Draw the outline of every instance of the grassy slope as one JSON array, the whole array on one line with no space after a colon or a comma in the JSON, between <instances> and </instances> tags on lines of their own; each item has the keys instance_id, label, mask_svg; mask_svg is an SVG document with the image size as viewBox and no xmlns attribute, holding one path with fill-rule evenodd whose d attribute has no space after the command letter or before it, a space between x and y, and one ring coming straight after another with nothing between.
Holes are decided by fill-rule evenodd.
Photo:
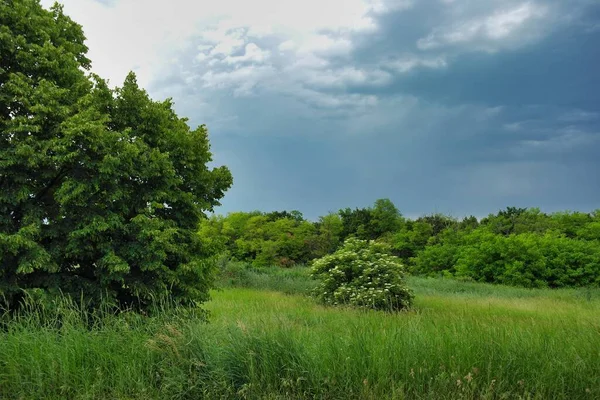
<instances>
[{"instance_id":1,"label":"grassy slope","mask_svg":"<svg viewBox=\"0 0 600 400\"><path fill-rule=\"evenodd\" d=\"M67 319L61 331L46 329L34 321L13 322L5 333L0 333L0 398L304 398L449 398L525 398L600 399L600 292L584 290L530 290L411 277L410 284L416 291L416 311L393 315L371 312L325 308L298 294L287 295L267 288L276 288L290 293L306 291L310 285L303 270L251 273L242 277L247 288L228 288L213 293L214 300L208 303L212 323L207 325L198 318L179 315L167 315L151 321L117 318L105 321L105 326L91 333L79 324L76 316Z\"/></svg>"}]
</instances>

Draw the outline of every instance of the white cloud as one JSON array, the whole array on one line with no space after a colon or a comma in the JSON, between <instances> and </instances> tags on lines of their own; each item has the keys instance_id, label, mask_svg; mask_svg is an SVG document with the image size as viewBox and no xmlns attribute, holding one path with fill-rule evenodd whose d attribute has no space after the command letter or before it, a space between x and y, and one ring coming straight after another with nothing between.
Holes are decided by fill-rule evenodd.
<instances>
[{"instance_id":1,"label":"white cloud","mask_svg":"<svg viewBox=\"0 0 600 400\"><path fill-rule=\"evenodd\" d=\"M121 84L128 71L135 70L141 85L145 86L176 60L176 55L188 46L192 38L203 37L203 45L212 44L209 54L203 48L197 58L202 60L208 56L229 56L249 43L248 37L258 38L270 35L285 36L305 52L326 53L330 51L336 54L348 52L351 45L346 36L334 39L318 34L324 30L345 35L357 32L369 31L375 28L375 22L369 14L374 7L369 0L306 0L302 2L287 0L258 0L251 2L241 2L237 0L221 0L214 2L199 2L187 0L172 0L167 4L158 0L115 0L111 5L93 0L62 0L67 14L84 27L94 71L111 80L111 85ZM42 0L42 6L50 7L55 0Z\"/></svg>"},{"instance_id":2,"label":"white cloud","mask_svg":"<svg viewBox=\"0 0 600 400\"><path fill-rule=\"evenodd\" d=\"M278 49L281 51L287 51L292 50L296 48L296 45L294 41L292 40L287 40L279 44Z\"/></svg>"},{"instance_id":3,"label":"white cloud","mask_svg":"<svg viewBox=\"0 0 600 400\"><path fill-rule=\"evenodd\" d=\"M508 131L515 132L520 131L522 128L523 122L514 122L512 123L507 123L503 125L503 128Z\"/></svg>"},{"instance_id":4,"label":"white cloud","mask_svg":"<svg viewBox=\"0 0 600 400\"><path fill-rule=\"evenodd\" d=\"M533 134L545 138L544 142L562 137L563 140L569 137L583 137L584 132L574 127L579 126L583 126L600 119L600 113L579 109L565 109L558 107L531 105L527 107L521 107L521 111L533 113L530 118L517 120L512 122L507 122L503 124L503 129L512 132L521 132L525 134ZM535 141L529 141L535 146ZM557 126L562 128L557 131ZM552 118L547 117L552 115Z\"/></svg>"},{"instance_id":5,"label":"white cloud","mask_svg":"<svg viewBox=\"0 0 600 400\"><path fill-rule=\"evenodd\" d=\"M526 2L509 7L505 6L501 8L493 9L489 13L464 20L453 21L447 26L442 26L435 29L427 36L417 40L417 47L422 50L428 50L460 45L470 47L478 50L495 51L504 45L513 46L518 46L536 38L547 28L543 22L549 14L549 8L544 5L532 2ZM454 2L448 5L453 6Z\"/></svg>"},{"instance_id":6,"label":"white cloud","mask_svg":"<svg viewBox=\"0 0 600 400\"><path fill-rule=\"evenodd\" d=\"M444 68L448 65L445 57L441 56L433 58L428 58L420 57L413 55L405 55L407 56L399 57L383 64L385 66L400 73L405 73L417 68L421 67L435 69Z\"/></svg>"},{"instance_id":7,"label":"white cloud","mask_svg":"<svg viewBox=\"0 0 600 400\"><path fill-rule=\"evenodd\" d=\"M346 38L335 38L322 34L316 34L306 36L298 50L299 55L313 54L320 55L332 55L330 56L344 55L348 54L352 49L352 42Z\"/></svg>"},{"instance_id":8,"label":"white cloud","mask_svg":"<svg viewBox=\"0 0 600 400\"><path fill-rule=\"evenodd\" d=\"M545 12L543 7L534 6L530 3L526 3L518 7L502 12L497 12L493 15L487 18L484 25L486 33L491 39L501 39L508 36L526 22L532 18L544 16Z\"/></svg>"},{"instance_id":9,"label":"white cloud","mask_svg":"<svg viewBox=\"0 0 600 400\"><path fill-rule=\"evenodd\" d=\"M381 14L399 10L407 9L411 8L414 4L414 0L370 0L369 2L372 11L377 14Z\"/></svg>"},{"instance_id":10,"label":"white cloud","mask_svg":"<svg viewBox=\"0 0 600 400\"><path fill-rule=\"evenodd\" d=\"M238 68L232 71L222 72L217 72L209 71L202 75L201 80L205 88L222 89L234 89L234 96L247 96L252 94L255 87L258 83L274 76L276 72L271 66L256 66L250 65L244 67Z\"/></svg>"},{"instance_id":11,"label":"white cloud","mask_svg":"<svg viewBox=\"0 0 600 400\"><path fill-rule=\"evenodd\" d=\"M244 40L240 38L224 37L210 52L210 56L223 55L228 56L232 54L232 53L240 48L244 45Z\"/></svg>"},{"instance_id":12,"label":"white cloud","mask_svg":"<svg viewBox=\"0 0 600 400\"><path fill-rule=\"evenodd\" d=\"M190 10L190 4L196 4L185 0L172 0L166 8L163 2L155 1L122 0L110 5L90 0L61 0L67 14L83 27L89 49L89 56L93 63L93 70L109 80L112 85L120 85L130 70L135 71L141 84L145 85L173 62L177 52L184 48L187 38L193 35L200 21L197 10ZM42 0L43 7L50 7L55 0ZM193 8L198 9L197 4Z\"/></svg>"},{"instance_id":13,"label":"white cloud","mask_svg":"<svg viewBox=\"0 0 600 400\"><path fill-rule=\"evenodd\" d=\"M343 67L339 69L319 70L306 71L300 77L300 81L310 85L315 85L321 88L344 88L350 85L360 85L379 86L390 82L392 77L388 72L375 69L370 70L364 69L358 69L354 67Z\"/></svg>"},{"instance_id":14,"label":"white cloud","mask_svg":"<svg viewBox=\"0 0 600 400\"><path fill-rule=\"evenodd\" d=\"M62 0L67 14L83 25L88 41L94 71L110 79L112 85L120 85L129 69L135 71L142 86L147 87L162 79L160 94L167 93L165 85L180 91L196 91L201 98L193 100L206 103L215 90L240 97L256 95L262 91L294 97L313 106L326 108L345 107L365 110L380 103L374 94L351 94L352 87L372 88L384 86L393 81L393 74L403 74L420 69L442 69L447 67L453 54L447 47L460 46L491 51L507 46L524 43L542 31L551 7L531 1L515 0L488 0L484 5L478 0L445 0L439 7L449 10L431 33L417 42L420 50L436 50L430 55L404 45L377 54L365 65L352 58L357 42L356 35L369 35L378 29L377 23L382 14L415 8L421 3L412 0L307 0L303 2L280 0L197 2L186 0L173 0L167 5L157 0L116 0L109 6L93 0ZM46 7L55 0L41 0Z\"/></svg>"},{"instance_id":15,"label":"white cloud","mask_svg":"<svg viewBox=\"0 0 600 400\"><path fill-rule=\"evenodd\" d=\"M496 106L492 107L488 107L483 110L482 115L486 118L491 118L499 116L504 110L506 108L503 106Z\"/></svg>"},{"instance_id":16,"label":"white cloud","mask_svg":"<svg viewBox=\"0 0 600 400\"><path fill-rule=\"evenodd\" d=\"M245 53L240 56L230 56L226 57L223 61L228 64L237 64L246 62L261 63L265 62L270 56L270 52L268 50L264 50L259 47L254 43L248 43L245 47Z\"/></svg>"},{"instance_id":17,"label":"white cloud","mask_svg":"<svg viewBox=\"0 0 600 400\"><path fill-rule=\"evenodd\" d=\"M364 111L377 105L378 101L377 97L373 95L349 94L341 94L325 93L302 86L289 86L281 89L284 94L288 94L307 103L313 107L318 107L313 112L320 112L328 115L341 114Z\"/></svg>"},{"instance_id":18,"label":"white cloud","mask_svg":"<svg viewBox=\"0 0 600 400\"><path fill-rule=\"evenodd\" d=\"M328 60L310 53L300 57L295 57L294 61L290 61L290 65L291 69L297 68L316 69L327 67L330 64Z\"/></svg>"}]
</instances>

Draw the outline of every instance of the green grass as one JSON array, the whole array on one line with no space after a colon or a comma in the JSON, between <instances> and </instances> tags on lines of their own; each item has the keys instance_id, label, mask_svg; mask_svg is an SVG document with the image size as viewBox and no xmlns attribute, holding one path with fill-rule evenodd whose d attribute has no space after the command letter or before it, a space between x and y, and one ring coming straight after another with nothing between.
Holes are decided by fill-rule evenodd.
<instances>
[{"instance_id":1,"label":"green grass","mask_svg":"<svg viewBox=\"0 0 600 400\"><path fill-rule=\"evenodd\" d=\"M242 287L283 292L287 294L308 294L316 285L315 281L310 278L309 273L309 268L302 266L296 266L291 268L271 267L253 267L245 263L239 262L228 262L222 268L217 283L217 287L221 288Z\"/></svg>"},{"instance_id":2,"label":"green grass","mask_svg":"<svg viewBox=\"0 0 600 400\"><path fill-rule=\"evenodd\" d=\"M310 398L331 399L593 399L600 398L600 293L596 290L531 290L444 280L411 277L408 284L415 289L415 310L397 314L324 307L301 295L312 283L303 268L289 270L256 270L243 275L245 287L225 287L212 293L214 299L205 305L210 312L210 323L176 310L166 310L160 317L148 318L134 316L104 317L101 324L89 331L80 314L65 312L59 328L47 326L31 317L9 322L0 336L0 399L158 399L237 398L266 399Z\"/></svg>"},{"instance_id":3,"label":"green grass","mask_svg":"<svg viewBox=\"0 0 600 400\"><path fill-rule=\"evenodd\" d=\"M407 276L408 285L419 295L442 294L451 296L470 297L495 297L518 299L532 297L552 298L572 302L600 301L600 289L596 288L546 289L531 289L519 287L461 281L453 279L430 278L415 276ZM283 292L287 294L307 294L316 286L316 282L309 277L309 268L302 266L287 268L274 267L262 268L252 267L245 263L230 263L223 266L217 286L221 288L242 287Z\"/></svg>"},{"instance_id":4,"label":"green grass","mask_svg":"<svg viewBox=\"0 0 600 400\"><path fill-rule=\"evenodd\" d=\"M232 289L215 295L215 301L209 304L215 327L236 326L250 337L260 338L274 346L278 343L294 351L296 365L288 379L307 380L312 388L323 388L326 382L337 382L338 396L383 398L387 396L401 398L519 398L597 398L600 394L600 308L598 302L582 303L566 302L551 295L518 299L476 295L416 294L416 311L392 316L377 312L362 312L318 307L307 298L243 289ZM268 362L263 359L270 351L252 348L256 355L255 368L267 368L256 385L262 390L277 384L276 372L268 373Z\"/></svg>"}]
</instances>

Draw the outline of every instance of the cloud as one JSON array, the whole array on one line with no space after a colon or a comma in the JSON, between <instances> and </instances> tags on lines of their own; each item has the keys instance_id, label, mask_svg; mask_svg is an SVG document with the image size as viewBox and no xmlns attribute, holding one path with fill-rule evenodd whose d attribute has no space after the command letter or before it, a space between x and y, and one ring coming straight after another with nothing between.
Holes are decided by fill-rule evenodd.
<instances>
[{"instance_id":1,"label":"cloud","mask_svg":"<svg viewBox=\"0 0 600 400\"><path fill-rule=\"evenodd\" d=\"M243 55L237 56L230 56L226 57L223 61L228 64L237 64L250 62L251 63L256 63L261 64L268 60L270 56L270 51L263 50L254 43L248 43L245 47L245 51Z\"/></svg>"},{"instance_id":2,"label":"cloud","mask_svg":"<svg viewBox=\"0 0 600 400\"><path fill-rule=\"evenodd\" d=\"M205 43L215 45L210 49L211 55L228 55L247 44L249 37L259 38L270 36L285 37L297 43L301 52L347 52L351 43L344 36L336 39L318 33L327 30L340 36L369 31L375 28L374 19L369 15L373 7L367 0L337 0L325 2L313 0L301 2L270 0L259 0L252 2L240 2L236 0L221 0L217 2L196 2L185 0L172 0L167 8L163 1L116 0L112 1L84 0L63 0L66 12L84 26L95 71L111 79L111 83L116 84L122 81L129 70L135 69L143 85L147 84L165 68L169 67L169 61L200 37ZM42 0L42 4L47 7L51 6L54 0Z\"/></svg>"},{"instance_id":3,"label":"cloud","mask_svg":"<svg viewBox=\"0 0 600 400\"><path fill-rule=\"evenodd\" d=\"M67 12L84 25L94 70L118 86L130 69L136 72L141 85L162 94L169 91L165 84L176 81L163 78L176 72L188 90L223 90L235 96L255 96L263 90L298 96L299 101L312 103L315 108L328 104L334 107L376 104L380 89L391 86L405 75L420 70L443 71L456 62L460 51L484 50L491 51L523 46L548 34L550 23L562 8L553 0L547 4L518 0L480 2L471 0L444 1L380 0L334 0L327 2L312 0L303 3L260 0L251 4L228 0L204 4L182 0L175 0L167 9L157 0L145 1L141 9L139 0L117 0L109 6L93 0L64 0ZM404 37L415 37L414 41L399 40L388 32L390 18L397 19L393 26L402 27ZM369 47L378 53L368 55Z\"/></svg>"},{"instance_id":4,"label":"cloud","mask_svg":"<svg viewBox=\"0 0 600 400\"><path fill-rule=\"evenodd\" d=\"M235 96L247 96L252 94L252 90L259 82L263 82L267 78L272 76L275 72L270 66L254 66L253 65L238 68L232 71L224 72L216 72L209 71L203 74L200 79L202 81L205 88L220 89L232 89Z\"/></svg>"},{"instance_id":5,"label":"cloud","mask_svg":"<svg viewBox=\"0 0 600 400\"><path fill-rule=\"evenodd\" d=\"M421 57L413 55L405 55L383 63L386 67L400 73L406 73L418 67L435 69L444 68L448 65L446 58L443 56L433 58L429 57Z\"/></svg>"},{"instance_id":6,"label":"cloud","mask_svg":"<svg viewBox=\"0 0 600 400\"><path fill-rule=\"evenodd\" d=\"M178 114L189 117L191 125L208 124L216 165L225 164L233 170L235 185L225 198L220 211L263 209L300 209L310 218L346 206L367 206L379 197L390 197L405 214L417 215L434 211L483 215L509 204L563 209L597 206L600 188L593 175L599 165L600 97L591 87L600 87L600 77L595 71L600 31L594 31L600 10L591 0L416 0L343 0L295 2L277 0L198 2L175 0L166 7L161 1L116 0L109 6L93 0L65 0L65 11L84 26L95 71L118 85L132 68L141 82L155 98L173 97Z\"/></svg>"},{"instance_id":7,"label":"cloud","mask_svg":"<svg viewBox=\"0 0 600 400\"><path fill-rule=\"evenodd\" d=\"M119 0L92 0L99 3L110 6L113 6Z\"/></svg>"},{"instance_id":8,"label":"cloud","mask_svg":"<svg viewBox=\"0 0 600 400\"><path fill-rule=\"evenodd\" d=\"M353 39L356 35L364 35L377 30L376 17L386 12L410 8L411 2L392 0L337 0L326 2L311 0L302 3L265 0L246 4L231 0L203 4L181 0L175 0L165 10L164 3L154 0L141 3L136 0L118 0L109 5L91 0L64 0L66 12L83 25L87 36L94 71L109 79L112 85L119 85L130 70L136 72L141 86L152 88L151 93L165 93L171 90L223 90L237 97L257 95L261 90L296 96L301 101L316 107L364 107L377 101L374 96L343 92L353 86L382 86L391 80L390 73L375 65L363 68L343 64L352 63L351 55L354 50ZM175 70L178 79L168 79L164 76L173 76ZM43 0L44 5L49 5L51 0ZM331 89L339 93L328 93ZM164 85L174 85L171 89Z\"/></svg>"},{"instance_id":9,"label":"cloud","mask_svg":"<svg viewBox=\"0 0 600 400\"><path fill-rule=\"evenodd\" d=\"M327 56L346 55L352 50L352 43L349 39L341 37L342 38L332 38L331 36L323 34L307 35L297 50L297 56L312 55L323 55Z\"/></svg>"},{"instance_id":10,"label":"cloud","mask_svg":"<svg viewBox=\"0 0 600 400\"><path fill-rule=\"evenodd\" d=\"M291 208L301 209L312 218L329 209L370 205L377 197L390 197L405 213L416 214L437 211L457 214L472 213L483 215L508 205L531 206L559 209L593 206L593 199L599 188L591 173L599 167L596 154L600 147L598 131L574 124L558 125L557 120L570 109L537 107L525 111L519 107L492 107L473 104L446 106L427 102L413 96L384 97L360 112L350 113L343 118L323 118L317 113L304 113L292 106L297 99L265 96L261 107L250 107L250 101L242 98L236 108L241 123L238 129L228 128L212 138L214 146L230 152L222 161L231 166L240 186L225 199L223 210ZM505 123L533 120L520 131L506 132ZM263 190L271 195L260 196L256 193ZM248 198L250 192L255 201Z\"/></svg>"},{"instance_id":11,"label":"cloud","mask_svg":"<svg viewBox=\"0 0 600 400\"><path fill-rule=\"evenodd\" d=\"M295 79L299 82L311 87L315 87L320 89L331 88L343 88L354 85L373 85L377 86L384 85L391 80L391 75L387 72L376 69L369 70L352 67L343 67L336 69L307 69L301 70L299 67Z\"/></svg>"},{"instance_id":12,"label":"cloud","mask_svg":"<svg viewBox=\"0 0 600 400\"><path fill-rule=\"evenodd\" d=\"M558 129L553 132L551 136L547 137L531 139L527 139L520 142L513 149L513 154L528 157L543 154L550 156L563 155L571 153L581 154L583 150L591 148L600 148L600 132L596 131L586 131L576 127L571 126L563 129Z\"/></svg>"},{"instance_id":13,"label":"cloud","mask_svg":"<svg viewBox=\"0 0 600 400\"><path fill-rule=\"evenodd\" d=\"M386 14L391 12L409 9L413 7L415 2L412 0L372 0L369 2L372 13L381 15L382 14Z\"/></svg>"},{"instance_id":14,"label":"cloud","mask_svg":"<svg viewBox=\"0 0 600 400\"><path fill-rule=\"evenodd\" d=\"M296 47L296 45L293 40L285 40L278 45L278 49L283 52L288 51L294 50Z\"/></svg>"},{"instance_id":15,"label":"cloud","mask_svg":"<svg viewBox=\"0 0 600 400\"><path fill-rule=\"evenodd\" d=\"M592 121L600 119L600 113L581 110L577 109L566 113L558 118L560 121L571 122L577 122Z\"/></svg>"},{"instance_id":16,"label":"cloud","mask_svg":"<svg viewBox=\"0 0 600 400\"><path fill-rule=\"evenodd\" d=\"M542 36L547 29L547 19L549 12L548 6L531 2L527 2L491 10L481 15L463 20L454 21L449 25L434 28L431 33L417 41L418 49L427 50L455 46L462 46L470 50L483 50L491 52L496 51L503 47L515 47L523 45ZM453 5L458 2L452 2L448 4Z\"/></svg>"}]
</instances>

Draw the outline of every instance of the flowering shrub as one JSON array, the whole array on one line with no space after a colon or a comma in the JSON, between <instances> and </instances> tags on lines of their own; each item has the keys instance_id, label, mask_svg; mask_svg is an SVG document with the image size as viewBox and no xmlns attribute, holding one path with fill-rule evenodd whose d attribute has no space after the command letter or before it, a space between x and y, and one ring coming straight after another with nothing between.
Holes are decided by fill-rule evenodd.
<instances>
[{"instance_id":1,"label":"flowering shrub","mask_svg":"<svg viewBox=\"0 0 600 400\"><path fill-rule=\"evenodd\" d=\"M333 305L344 304L365 308L392 310L400 310L409 308L412 303L413 294L405 283L403 266L398 258L389 254L389 247L382 243L372 242L349 237L338 251L332 254L316 260L312 263L311 276L320 282L313 294L324 303Z\"/></svg>"}]
</instances>

